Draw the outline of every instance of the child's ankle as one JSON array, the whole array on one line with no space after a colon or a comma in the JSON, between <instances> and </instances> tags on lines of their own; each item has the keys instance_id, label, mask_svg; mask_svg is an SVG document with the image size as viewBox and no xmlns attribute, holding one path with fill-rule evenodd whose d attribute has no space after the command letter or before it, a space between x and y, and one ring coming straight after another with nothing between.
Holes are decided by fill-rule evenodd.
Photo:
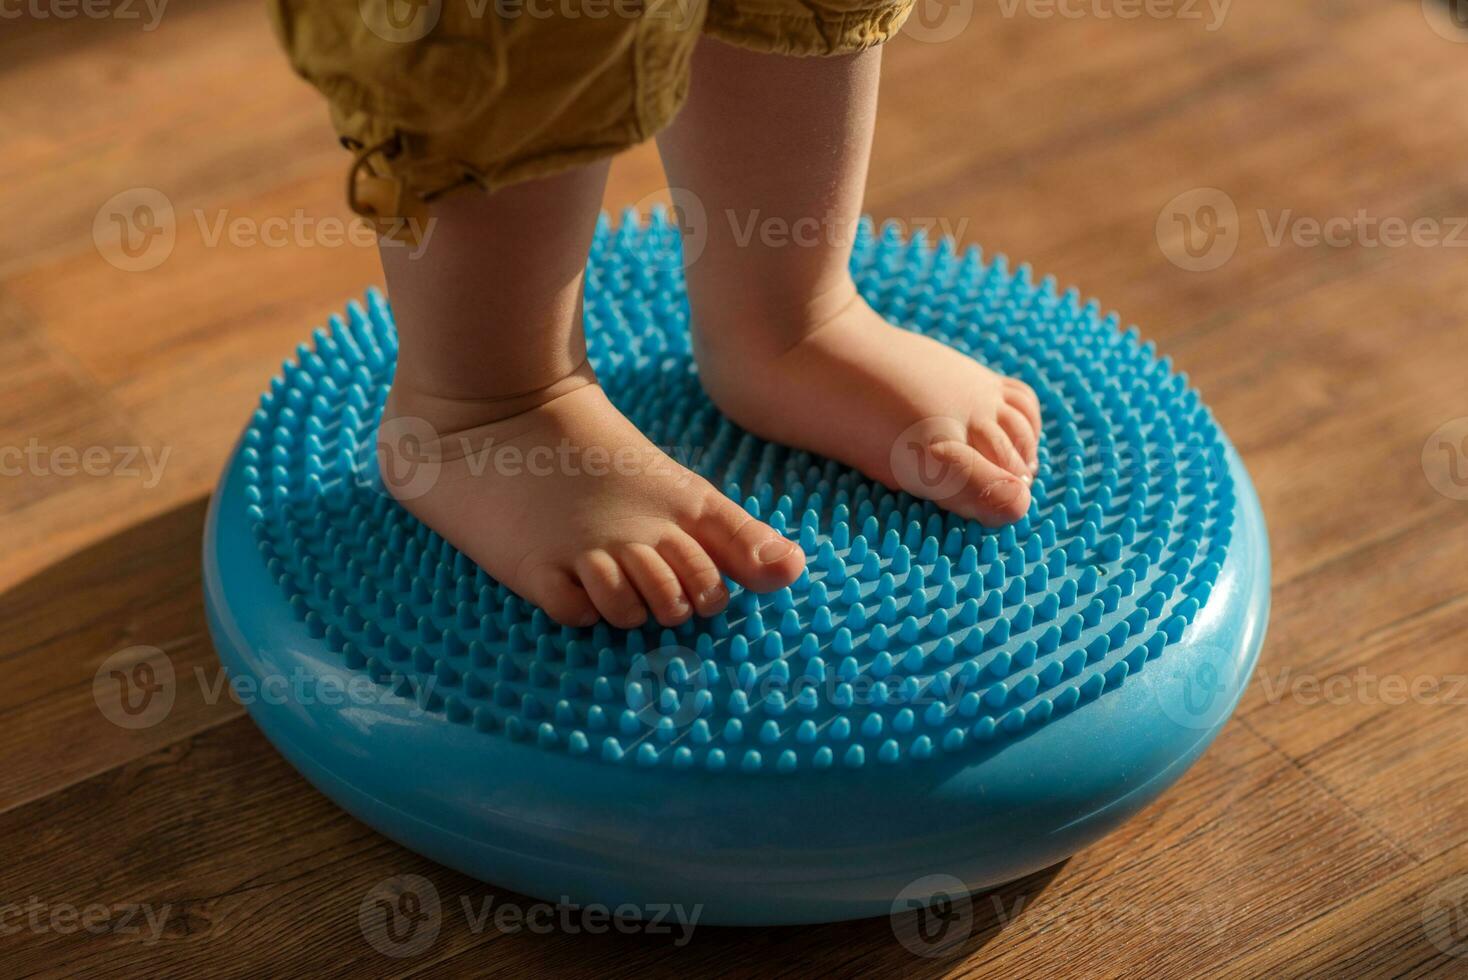
<instances>
[{"instance_id":1,"label":"child's ankle","mask_svg":"<svg viewBox=\"0 0 1468 980\"><path fill-rule=\"evenodd\" d=\"M692 322L695 355L702 366L724 357L746 363L779 357L826 324L841 317L862 300L853 281L848 275L819 286L793 286L785 291L764 294L754 301L719 301L702 294L694 303Z\"/></svg>"},{"instance_id":2,"label":"child's ankle","mask_svg":"<svg viewBox=\"0 0 1468 980\"><path fill-rule=\"evenodd\" d=\"M444 394L420 382L398 377L392 384L384 410L384 418L412 418L424 420L440 433L447 434L464 431L508 420L539 408L572 392L599 383L588 359L563 377L538 387L504 392L486 392L482 395Z\"/></svg>"}]
</instances>

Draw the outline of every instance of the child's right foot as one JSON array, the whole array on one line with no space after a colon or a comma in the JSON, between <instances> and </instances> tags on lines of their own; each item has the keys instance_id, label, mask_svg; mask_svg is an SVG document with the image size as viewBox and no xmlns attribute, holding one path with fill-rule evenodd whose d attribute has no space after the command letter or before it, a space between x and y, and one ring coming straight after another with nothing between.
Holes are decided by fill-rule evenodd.
<instances>
[{"instance_id":1,"label":"child's right foot","mask_svg":"<svg viewBox=\"0 0 1468 980\"><path fill-rule=\"evenodd\" d=\"M497 579L565 625L588 626L601 619L621 628L639 627L650 615L667 627L684 622L695 612L706 617L722 610L729 599L722 575L760 593L793 583L804 566L804 556L794 543L744 511L703 479L668 457L612 406L599 386L588 382L522 413L499 419L489 402L487 424L465 424L466 402L447 404L393 388L378 433L378 455L386 486L402 505Z\"/></svg>"}]
</instances>

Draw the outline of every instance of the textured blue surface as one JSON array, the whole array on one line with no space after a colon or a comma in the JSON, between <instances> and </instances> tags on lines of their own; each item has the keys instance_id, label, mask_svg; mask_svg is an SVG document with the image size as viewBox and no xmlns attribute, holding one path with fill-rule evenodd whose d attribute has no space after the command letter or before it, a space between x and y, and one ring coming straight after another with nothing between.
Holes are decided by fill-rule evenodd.
<instances>
[{"instance_id":1,"label":"textured blue surface","mask_svg":"<svg viewBox=\"0 0 1468 980\"><path fill-rule=\"evenodd\" d=\"M315 670L371 678L389 695L333 736L319 706L251 709L292 761L354 813L439 859L534 893L659 898L658 888L711 904L722 921L801 921L878 913L904 881L928 868L979 886L1043 866L1111 827L1177 777L1226 719L1256 656L1268 605L1267 545L1252 488L1219 429L1183 376L1096 306L997 259L864 228L852 260L859 287L877 310L1033 385L1045 417L1032 510L1019 524L993 531L881 486L834 462L760 441L723 420L700 389L690 356L675 230L659 217L600 227L588 269L587 326L593 361L611 399L656 442L690 453L683 460L766 521L798 538L810 563L795 586L766 596L737 591L727 613L671 630L562 629L499 585L386 497L376 473L372 435L391 377L396 342L389 311L375 292L301 347L262 399L216 497L206 549L211 625L231 671ZM799 845L803 808L839 808L880 820L896 792L911 806L942 798L959 841L965 828L1012 835L1002 860L967 843L944 855L940 819L920 828L866 829L869 848L890 844L890 861L867 856L867 886L836 897L807 853L799 888L785 847ZM691 834L687 864L743 856L678 886L685 873L608 855L586 837L639 838L637 792L649 773L666 810L704 821L737 821ZM536 864L546 855L505 855L503 827L490 855L464 843L506 811L561 827L569 878ZM456 757L422 759L423 772L380 777L363 755L394 752L392 730L404 745ZM432 787L473 765L500 772L478 800ZM835 878L853 875L836 828L820 837ZM1211 685L1206 711L1183 704L1176 678ZM744 805L762 814L742 843L737 833ZM902 835L927 837L927 849L903 846ZM628 805L623 830L605 808ZM400 734L407 707L418 731Z\"/></svg>"}]
</instances>

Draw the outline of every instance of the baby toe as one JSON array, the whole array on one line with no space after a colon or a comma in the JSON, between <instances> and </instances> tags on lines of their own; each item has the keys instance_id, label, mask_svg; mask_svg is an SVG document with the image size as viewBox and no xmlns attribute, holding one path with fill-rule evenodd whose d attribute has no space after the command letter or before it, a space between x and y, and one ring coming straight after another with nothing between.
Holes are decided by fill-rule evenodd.
<instances>
[{"instance_id":1,"label":"baby toe","mask_svg":"<svg viewBox=\"0 0 1468 980\"><path fill-rule=\"evenodd\" d=\"M563 568L552 565L543 565L533 571L529 577L525 594L526 599L543 609L549 617L564 626L583 627L592 625L600 619L600 614L587 593L570 572Z\"/></svg>"},{"instance_id":2,"label":"baby toe","mask_svg":"<svg viewBox=\"0 0 1468 980\"><path fill-rule=\"evenodd\" d=\"M1013 378L1005 378L1003 385L1003 393L1006 403L1022 413L1028 420L1036 434L1042 429L1042 418L1038 396L1028 384Z\"/></svg>"},{"instance_id":3,"label":"baby toe","mask_svg":"<svg viewBox=\"0 0 1468 980\"><path fill-rule=\"evenodd\" d=\"M729 598L728 590L718 569L713 560L699 543L683 531L679 530L667 536L658 544L658 550L681 581L686 595L691 598L694 608L700 616L711 617L726 608Z\"/></svg>"},{"instance_id":4,"label":"baby toe","mask_svg":"<svg viewBox=\"0 0 1468 980\"><path fill-rule=\"evenodd\" d=\"M1016 408L1006 404L1000 410L998 417L999 424L1025 461L1027 473L1033 475L1038 468L1038 440L1035 430L1026 416Z\"/></svg>"},{"instance_id":5,"label":"baby toe","mask_svg":"<svg viewBox=\"0 0 1468 980\"><path fill-rule=\"evenodd\" d=\"M1028 512L1031 500L1030 488L1010 475L1006 474L978 484L975 505L980 521L990 526L1003 526L1019 520Z\"/></svg>"},{"instance_id":6,"label":"baby toe","mask_svg":"<svg viewBox=\"0 0 1468 980\"><path fill-rule=\"evenodd\" d=\"M711 488L701 515L692 528L694 535L718 567L743 586L757 592L768 592L790 585L804 569L805 557L795 543L764 523L753 518L737 505Z\"/></svg>"},{"instance_id":7,"label":"baby toe","mask_svg":"<svg viewBox=\"0 0 1468 980\"><path fill-rule=\"evenodd\" d=\"M574 566L582 586L605 620L612 625L624 629L631 629L642 625L647 620L647 610L630 578L619 563L605 550L596 550L579 557Z\"/></svg>"},{"instance_id":8,"label":"baby toe","mask_svg":"<svg viewBox=\"0 0 1468 980\"><path fill-rule=\"evenodd\" d=\"M693 610L681 582L663 556L650 545L635 542L619 550L617 558L646 605L659 624L668 627L677 626L689 619Z\"/></svg>"}]
</instances>

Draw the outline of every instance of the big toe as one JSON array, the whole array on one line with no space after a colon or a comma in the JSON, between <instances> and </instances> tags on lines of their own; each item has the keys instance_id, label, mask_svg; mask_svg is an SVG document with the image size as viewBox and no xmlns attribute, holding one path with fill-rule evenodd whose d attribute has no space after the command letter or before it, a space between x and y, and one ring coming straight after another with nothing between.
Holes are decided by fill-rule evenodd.
<instances>
[{"instance_id":1,"label":"big toe","mask_svg":"<svg viewBox=\"0 0 1468 980\"><path fill-rule=\"evenodd\" d=\"M711 489L702 514L690 531L724 573L745 587L757 592L768 592L792 584L805 567L805 556L796 543L766 524L752 517L736 504Z\"/></svg>"},{"instance_id":2,"label":"big toe","mask_svg":"<svg viewBox=\"0 0 1468 980\"><path fill-rule=\"evenodd\" d=\"M961 516L978 520L987 526L996 527L1016 522L1027 513L1032 498L1027 483L1013 472L991 460L967 443L948 441L926 446L927 461L932 471L945 474L935 489L942 491L930 496L935 502Z\"/></svg>"}]
</instances>

